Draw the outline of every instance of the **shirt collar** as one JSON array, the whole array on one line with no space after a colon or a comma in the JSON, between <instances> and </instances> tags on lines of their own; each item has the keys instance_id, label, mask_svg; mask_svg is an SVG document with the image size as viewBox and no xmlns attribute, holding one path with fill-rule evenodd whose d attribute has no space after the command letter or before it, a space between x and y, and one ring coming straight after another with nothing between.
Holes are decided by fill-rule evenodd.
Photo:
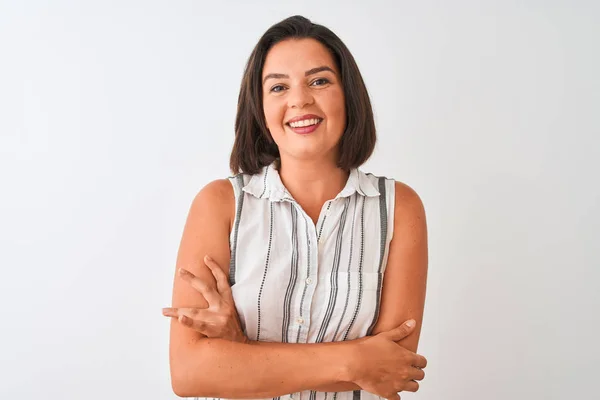
<instances>
[{"instance_id":1,"label":"shirt collar","mask_svg":"<svg viewBox=\"0 0 600 400\"><path fill-rule=\"evenodd\" d=\"M247 185L244 186L242 190L260 199L267 198L271 201L293 201L293 199L283 184L274 163L267 166L263 167L259 173L253 175ZM355 168L350 171L350 174L345 186L342 190L335 199L352 196L355 192L367 197L375 197L380 195L378 188L373 184L367 175L359 169Z\"/></svg>"}]
</instances>

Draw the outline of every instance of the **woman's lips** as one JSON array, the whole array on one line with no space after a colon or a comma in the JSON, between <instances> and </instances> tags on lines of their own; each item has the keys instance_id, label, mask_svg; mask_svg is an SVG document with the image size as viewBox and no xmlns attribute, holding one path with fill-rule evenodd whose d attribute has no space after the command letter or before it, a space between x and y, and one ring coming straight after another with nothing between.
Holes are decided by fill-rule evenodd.
<instances>
[{"instance_id":1,"label":"woman's lips","mask_svg":"<svg viewBox=\"0 0 600 400\"><path fill-rule=\"evenodd\" d=\"M287 125L289 129L293 130L295 133L300 134L308 134L313 132L320 126L323 121L324 120L320 120L317 124L312 125L303 127L292 127L288 124L285 125Z\"/></svg>"}]
</instances>

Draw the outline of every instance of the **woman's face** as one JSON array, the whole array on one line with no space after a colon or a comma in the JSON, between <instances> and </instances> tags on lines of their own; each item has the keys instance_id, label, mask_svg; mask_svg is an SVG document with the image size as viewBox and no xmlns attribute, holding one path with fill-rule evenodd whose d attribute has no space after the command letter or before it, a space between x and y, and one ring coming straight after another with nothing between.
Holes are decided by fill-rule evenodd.
<instances>
[{"instance_id":1,"label":"woman's face","mask_svg":"<svg viewBox=\"0 0 600 400\"><path fill-rule=\"evenodd\" d=\"M346 118L344 94L338 70L331 54L321 43L313 39L291 39L280 42L271 48L267 55L262 75L263 87L263 106L267 127L279 148L281 156L285 158L306 159L314 160L322 158L337 160L337 146L345 128Z\"/></svg>"}]
</instances>

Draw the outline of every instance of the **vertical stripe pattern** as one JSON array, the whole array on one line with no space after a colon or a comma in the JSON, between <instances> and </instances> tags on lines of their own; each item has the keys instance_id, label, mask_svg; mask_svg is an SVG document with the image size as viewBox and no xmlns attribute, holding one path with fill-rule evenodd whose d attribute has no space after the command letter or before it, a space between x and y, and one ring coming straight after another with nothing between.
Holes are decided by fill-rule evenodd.
<instances>
[{"instance_id":1,"label":"vertical stripe pattern","mask_svg":"<svg viewBox=\"0 0 600 400\"><path fill-rule=\"evenodd\" d=\"M335 251L330 283L331 289L329 297L329 301L325 317L322 323L318 335L316 339L316 343L321 343L329 326L337 299L338 289L338 274L340 259L340 255L342 247L345 224L349 202L350 198L346 198L344 205L336 239ZM316 400L316 391L311 391L310 400ZM331 203L326 207L328 212L331 204ZM327 393L325 393L326 398Z\"/></svg>"},{"instance_id":2,"label":"vertical stripe pattern","mask_svg":"<svg viewBox=\"0 0 600 400\"><path fill-rule=\"evenodd\" d=\"M330 323L337 298L338 290L338 273L343 240L343 236L344 230L348 207L349 200L348 197L344 203L344 207L342 214L337 236L330 284L331 284L331 290L329 298L329 301L325 317L318 335L316 341L318 343L322 342Z\"/></svg>"},{"instance_id":3,"label":"vertical stripe pattern","mask_svg":"<svg viewBox=\"0 0 600 400\"><path fill-rule=\"evenodd\" d=\"M380 226L380 255L378 273L378 282L376 300L376 308L372 322L368 330L368 334L370 336L378 319L380 310L381 292L383 275L382 270L386 248L388 224L387 219L387 212L385 178L381 177L380 176L378 184L380 193L379 202Z\"/></svg>"},{"instance_id":4,"label":"vertical stripe pattern","mask_svg":"<svg viewBox=\"0 0 600 400\"><path fill-rule=\"evenodd\" d=\"M306 216L304 216L306 236L307 250L307 256L306 260L307 270L307 276L310 276L311 254L311 243L309 235L309 228L308 221ZM302 295L300 303L299 312L300 318L304 317L303 316L304 302L308 286L305 285L303 289ZM302 328L302 324L298 324L296 342L297 344L299 341Z\"/></svg>"},{"instance_id":5,"label":"vertical stripe pattern","mask_svg":"<svg viewBox=\"0 0 600 400\"><path fill-rule=\"evenodd\" d=\"M273 233L273 203L270 206L270 224L268 245L264 270L263 276L258 296L257 307L258 312L257 313L258 317L257 328L257 334L256 341L260 341L261 315L261 301L263 290L267 275L269 264L272 245Z\"/></svg>"},{"instance_id":6,"label":"vertical stripe pattern","mask_svg":"<svg viewBox=\"0 0 600 400\"><path fill-rule=\"evenodd\" d=\"M229 273L230 286L235 285L235 277L236 255L238 236L239 227L241 218L242 210L244 200L244 196L241 195L236 198L236 212L234 225L232 234L234 240L230 243L231 251ZM241 193L244 185L243 175L239 174L234 178L235 182L236 188L235 192Z\"/></svg>"},{"instance_id":7,"label":"vertical stripe pattern","mask_svg":"<svg viewBox=\"0 0 600 400\"><path fill-rule=\"evenodd\" d=\"M292 225L291 239L292 245L292 250L290 279L288 285L285 296L284 305L284 315L282 327L282 343L289 343L289 333L291 310L292 305L291 301L293 292L295 288L298 274L298 244L297 225L298 213L293 203L290 203L290 210Z\"/></svg>"},{"instance_id":8,"label":"vertical stripe pattern","mask_svg":"<svg viewBox=\"0 0 600 400\"><path fill-rule=\"evenodd\" d=\"M350 245L348 267L347 271L351 271L353 252L354 237L355 217L356 213L357 201L354 197L354 209L352 223ZM338 339L338 333L340 329L342 321L343 321L348 307L350 296L350 291L351 290L347 290L345 300L344 307L336 329L333 335L334 340L337 341ZM347 277L347 285L348 289L351 287L350 275L348 272Z\"/></svg>"},{"instance_id":9,"label":"vertical stripe pattern","mask_svg":"<svg viewBox=\"0 0 600 400\"><path fill-rule=\"evenodd\" d=\"M318 215L309 215L285 188L273 164L254 175L237 175L229 179L234 188L236 210L229 239L231 255L229 274L234 301L241 323L249 338L264 342L299 343L315 343L351 340L366 336L372 331L379 317L382 291L393 224L394 181L364 173L357 169L351 171L346 185L336 196L323 204ZM361 390L345 392L322 392L314 390L306 390L279 396L275 400L381 400L376 396Z\"/></svg>"},{"instance_id":10,"label":"vertical stripe pattern","mask_svg":"<svg viewBox=\"0 0 600 400\"><path fill-rule=\"evenodd\" d=\"M360 218L360 237L361 241L360 246L360 259L358 267L359 286L358 289L358 299L356 305L356 307L349 326L344 335L343 341L346 341L351 330L358 316L360 310L363 293L363 269L364 247L365 236L364 233L364 220L365 200L363 197Z\"/></svg>"}]
</instances>

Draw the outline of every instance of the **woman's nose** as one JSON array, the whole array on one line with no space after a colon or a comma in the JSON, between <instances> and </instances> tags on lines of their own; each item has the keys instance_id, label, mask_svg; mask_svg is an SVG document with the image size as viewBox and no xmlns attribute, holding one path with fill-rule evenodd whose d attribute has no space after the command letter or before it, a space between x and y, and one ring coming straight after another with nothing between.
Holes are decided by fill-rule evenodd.
<instances>
[{"instance_id":1,"label":"woman's nose","mask_svg":"<svg viewBox=\"0 0 600 400\"><path fill-rule=\"evenodd\" d=\"M313 103L314 99L308 88L302 87L295 88L290 88L288 92L288 106L291 108L302 108Z\"/></svg>"}]
</instances>

